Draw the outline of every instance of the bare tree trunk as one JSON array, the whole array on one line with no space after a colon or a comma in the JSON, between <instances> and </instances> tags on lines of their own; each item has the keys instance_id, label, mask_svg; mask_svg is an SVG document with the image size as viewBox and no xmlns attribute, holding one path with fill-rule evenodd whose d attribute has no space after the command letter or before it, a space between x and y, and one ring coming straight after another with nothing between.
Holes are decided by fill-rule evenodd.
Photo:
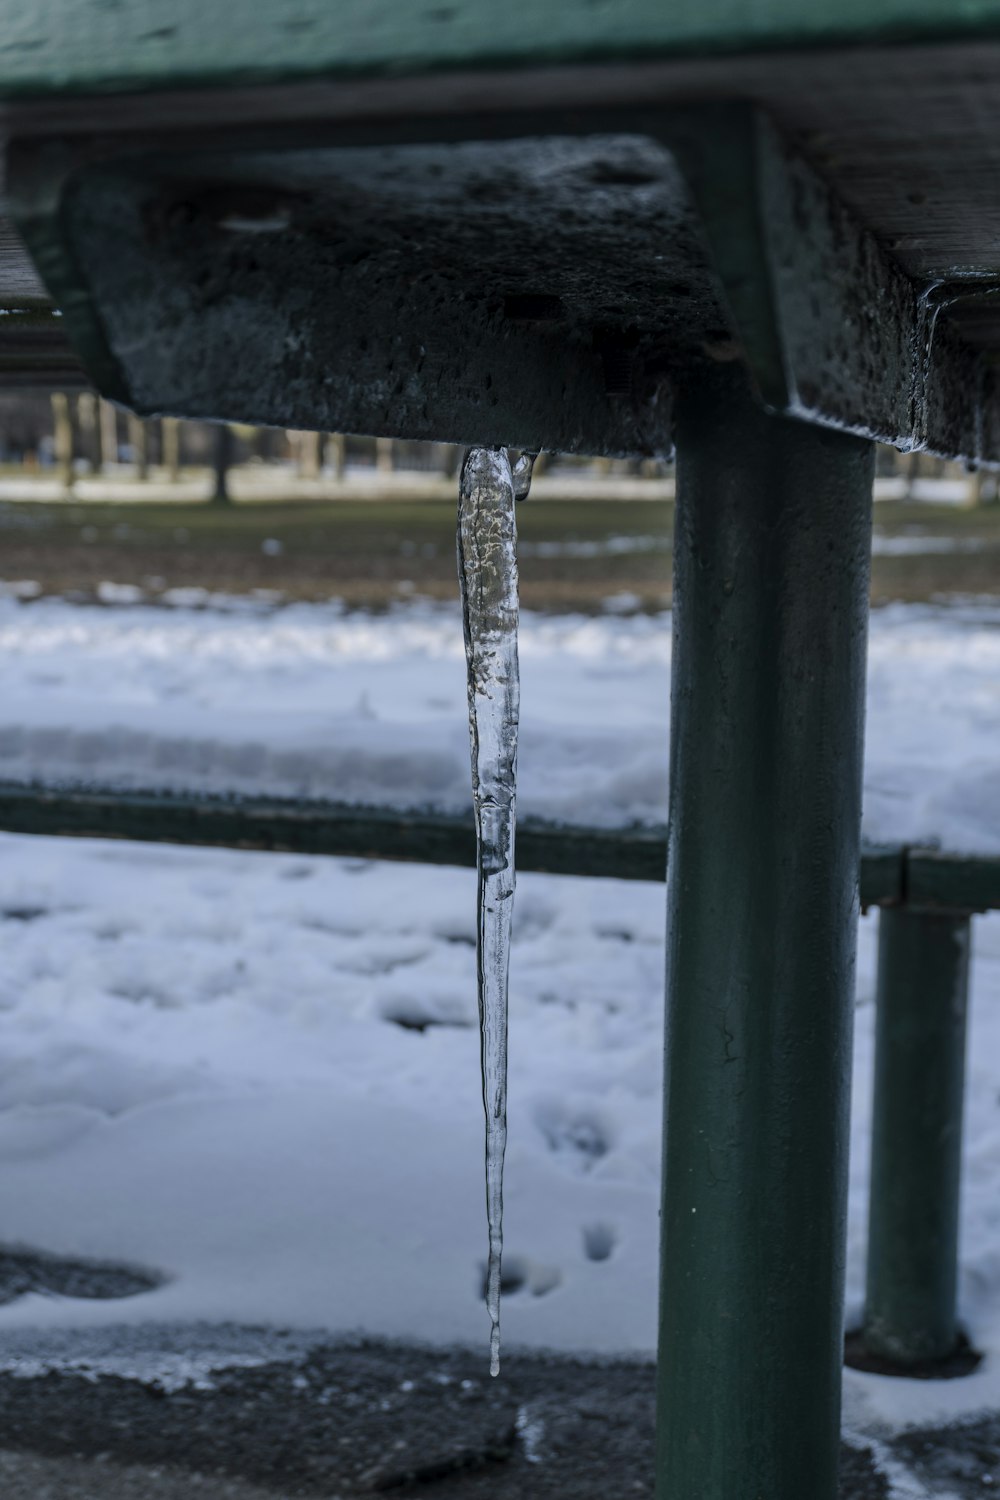
<instances>
[{"instance_id":1,"label":"bare tree trunk","mask_svg":"<svg viewBox=\"0 0 1000 1500\"><path fill-rule=\"evenodd\" d=\"M228 473L232 464L234 447L232 430L228 425L220 424L213 429L213 463L214 483L212 503L227 504L232 502L228 486Z\"/></svg>"},{"instance_id":2,"label":"bare tree trunk","mask_svg":"<svg viewBox=\"0 0 1000 1500\"><path fill-rule=\"evenodd\" d=\"M55 456L59 478L68 493L72 491L74 481L73 458L73 426L69 398L63 393L52 393L51 400L54 424Z\"/></svg>"},{"instance_id":3,"label":"bare tree trunk","mask_svg":"<svg viewBox=\"0 0 1000 1500\"><path fill-rule=\"evenodd\" d=\"M280 459L284 453L284 440L286 435L275 429L264 427L258 427L255 432L254 451L262 462L269 463Z\"/></svg>"},{"instance_id":4,"label":"bare tree trunk","mask_svg":"<svg viewBox=\"0 0 1000 1500\"><path fill-rule=\"evenodd\" d=\"M316 432L302 432L300 436L299 459L299 474L302 479L315 480L320 477L321 441L320 434Z\"/></svg>"},{"instance_id":5,"label":"bare tree trunk","mask_svg":"<svg viewBox=\"0 0 1000 1500\"><path fill-rule=\"evenodd\" d=\"M968 485L967 502L971 507L996 505L998 501L998 471L978 468L971 471L968 476Z\"/></svg>"},{"instance_id":6,"label":"bare tree trunk","mask_svg":"<svg viewBox=\"0 0 1000 1500\"><path fill-rule=\"evenodd\" d=\"M133 453L137 479L142 482L148 480L148 433L147 426L143 419L130 413L128 419L129 440Z\"/></svg>"},{"instance_id":7,"label":"bare tree trunk","mask_svg":"<svg viewBox=\"0 0 1000 1500\"><path fill-rule=\"evenodd\" d=\"M80 445L88 470L92 475L100 471L100 448L98 426L98 397L92 392L82 392L77 399L77 422Z\"/></svg>"},{"instance_id":8,"label":"bare tree trunk","mask_svg":"<svg viewBox=\"0 0 1000 1500\"><path fill-rule=\"evenodd\" d=\"M102 470L106 472L109 466L117 464L119 452L118 441L118 414L116 408L109 402L102 398L98 398L99 409L100 461Z\"/></svg>"},{"instance_id":9,"label":"bare tree trunk","mask_svg":"<svg viewBox=\"0 0 1000 1500\"><path fill-rule=\"evenodd\" d=\"M319 477L320 465L320 434L303 430L289 429L287 434L296 468L297 477L304 479L313 479Z\"/></svg>"},{"instance_id":10,"label":"bare tree trunk","mask_svg":"<svg viewBox=\"0 0 1000 1500\"><path fill-rule=\"evenodd\" d=\"M326 464L332 471L335 478L339 481L343 479L346 467L346 441L343 434L333 433L327 435L326 444Z\"/></svg>"},{"instance_id":11,"label":"bare tree trunk","mask_svg":"<svg viewBox=\"0 0 1000 1500\"><path fill-rule=\"evenodd\" d=\"M443 454L441 466L442 476L448 479L453 479L457 477L464 449L460 445L449 444L443 446Z\"/></svg>"},{"instance_id":12,"label":"bare tree trunk","mask_svg":"<svg viewBox=\"0 0 1000 1500\"><path fill-rule=\"evenodd\" d=\"M162 457L169 481L176 484L180 478L180 430L178 418L164 418L162 424Z\"/></svg>"}]
</instances>

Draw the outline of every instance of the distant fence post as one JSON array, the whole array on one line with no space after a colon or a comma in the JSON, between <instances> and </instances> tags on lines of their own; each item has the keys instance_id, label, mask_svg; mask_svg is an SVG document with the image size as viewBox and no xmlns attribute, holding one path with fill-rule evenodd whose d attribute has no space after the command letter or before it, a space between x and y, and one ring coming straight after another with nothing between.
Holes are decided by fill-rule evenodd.
<instances>
[{"instance_id":1,"label":"distant fence post","mask_svg":"<svg viewBox=\"0 0 1000 1500\"><path fill-rule=\"evenodd\" d=\"M866 1351L903 1368L947 1358L957 1345L956 1291L966 1023L971 924L969 914L904 907L882 909L880 917L868 1264L863 1340Z\"/></svg>"}]
</instances>

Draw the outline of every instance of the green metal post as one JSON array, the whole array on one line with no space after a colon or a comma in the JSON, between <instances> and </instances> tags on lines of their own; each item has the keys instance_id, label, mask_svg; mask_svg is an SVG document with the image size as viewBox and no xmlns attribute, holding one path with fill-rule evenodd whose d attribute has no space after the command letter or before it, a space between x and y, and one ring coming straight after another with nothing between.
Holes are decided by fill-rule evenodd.
<instances>
[{"instance_id":1,"label":"green metal post","mask_svg":"<svg viewBox=\"0 0 1000 1500\"><path fill-rule=\"evenodd\" d=\"M864 1343L868 1351L904 1368L952 1355L957 1342L956 1285L967 996L971 924L968 914L903 908L885 908L880 915L871 1186Z\"/></svg>"},{"instance_id":2,"label":"green metal post","mask_svg":"<svg viewBox=\"0 0 1000 1500\"><path fill-rule=\"evenodd\" d=\"M837 1491L851 1043L856 935L873 444L860 439L763 414L731 366L679 397L668 889L668 947L664 1161L656 1492L661 1500L831 1500Z\"/></svg>"}]
</instances>

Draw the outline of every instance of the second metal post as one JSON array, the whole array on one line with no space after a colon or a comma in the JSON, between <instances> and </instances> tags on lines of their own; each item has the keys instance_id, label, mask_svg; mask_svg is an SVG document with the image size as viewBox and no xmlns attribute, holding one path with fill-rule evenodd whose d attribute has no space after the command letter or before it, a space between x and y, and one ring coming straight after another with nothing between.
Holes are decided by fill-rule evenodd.
<instances>
[{"instance_id":1,"label":"second metal post","mask_svg":"<svg viewBox=\"0 0 1000 1500\"><path fill-rule=\"evenodd\" d=\"M956 1287L967 998L971 923L968 914L886 907L880 914L870 1212L864 1344L869 1352L903 1369L949 1357L957 1344Z\"/></svg>"}]
</instances>

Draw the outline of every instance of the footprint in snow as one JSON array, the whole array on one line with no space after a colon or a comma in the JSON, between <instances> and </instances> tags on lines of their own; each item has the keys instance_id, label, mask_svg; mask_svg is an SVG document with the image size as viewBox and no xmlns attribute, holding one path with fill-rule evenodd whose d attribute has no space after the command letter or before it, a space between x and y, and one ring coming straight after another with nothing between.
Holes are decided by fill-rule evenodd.
<instances>
[{"instance_id":1,"label":"footprint in snow","mask_svg":"<svg viewBox=\"0 0 1000 1500\"><path fill-rule=\"evenodd\" d=\"M446 1028L469 1029L474 1023L474 1018L460 1010L455 1004L447 1000L436 1002L425 997L396 995L384 1001L378 1010L381 1018L405 1030L421 1033L434 1028Z\"/></svg>"},{"instance_id":2,"label":"footprint in snow","mask_svg":"<svg viewBox=\"0 0 1000 1500\"><path fill-rule=\"evenodd\" d=\"M605 1222L596 1222L583 1227L582 1233L583 1247L585 1258L593 1262L603 1262L610 1259L617 1243L617 1235L613 1227Z\"/></svg>"},{"instance_id":3,"label":"footprint in snow","mask_svg":"<svg viewBox=\"0 0 1000 1500\"><path fill-rule=\"evenodd\" d=\"M90 1300L118 1300L154 1290L163 1285L167 1278L158 1273L135 1267L57 1256L23 1247L0 1247L0 1305L8 1304L29 1293Z\"/></svg>"},{"instance_id":4,"label":"footprint in snow","mask_svg":"<svg viewBox=\"0 0 1000 1500\"><path fill-rule=\"evenodd\" d=\"M501 1283L501 1295L508 1298L522 1292L527 1292L534 1298L545 1296L559 1286L563 1279L561 1271L556 1267L538 1262L515 1254L505 1253L502 1260ZM479 1269L479 1295L486 1298L486 1263L481 1263Z\"/></svg>"},{"instance_id":5,"label":"footprint in snow","mask_svg":"<svg viewBox=\"0 0 1000 1500\"><path fill-rule=\"evenodd\" d=\"M611 1127L601 1114L587 1107L574 1107L557 1100L548 1100L536 1106L535 1123L550 1151L564 1159L575 1171L588 1172L614 1145Z\"/></svg>"}]
</instances>

